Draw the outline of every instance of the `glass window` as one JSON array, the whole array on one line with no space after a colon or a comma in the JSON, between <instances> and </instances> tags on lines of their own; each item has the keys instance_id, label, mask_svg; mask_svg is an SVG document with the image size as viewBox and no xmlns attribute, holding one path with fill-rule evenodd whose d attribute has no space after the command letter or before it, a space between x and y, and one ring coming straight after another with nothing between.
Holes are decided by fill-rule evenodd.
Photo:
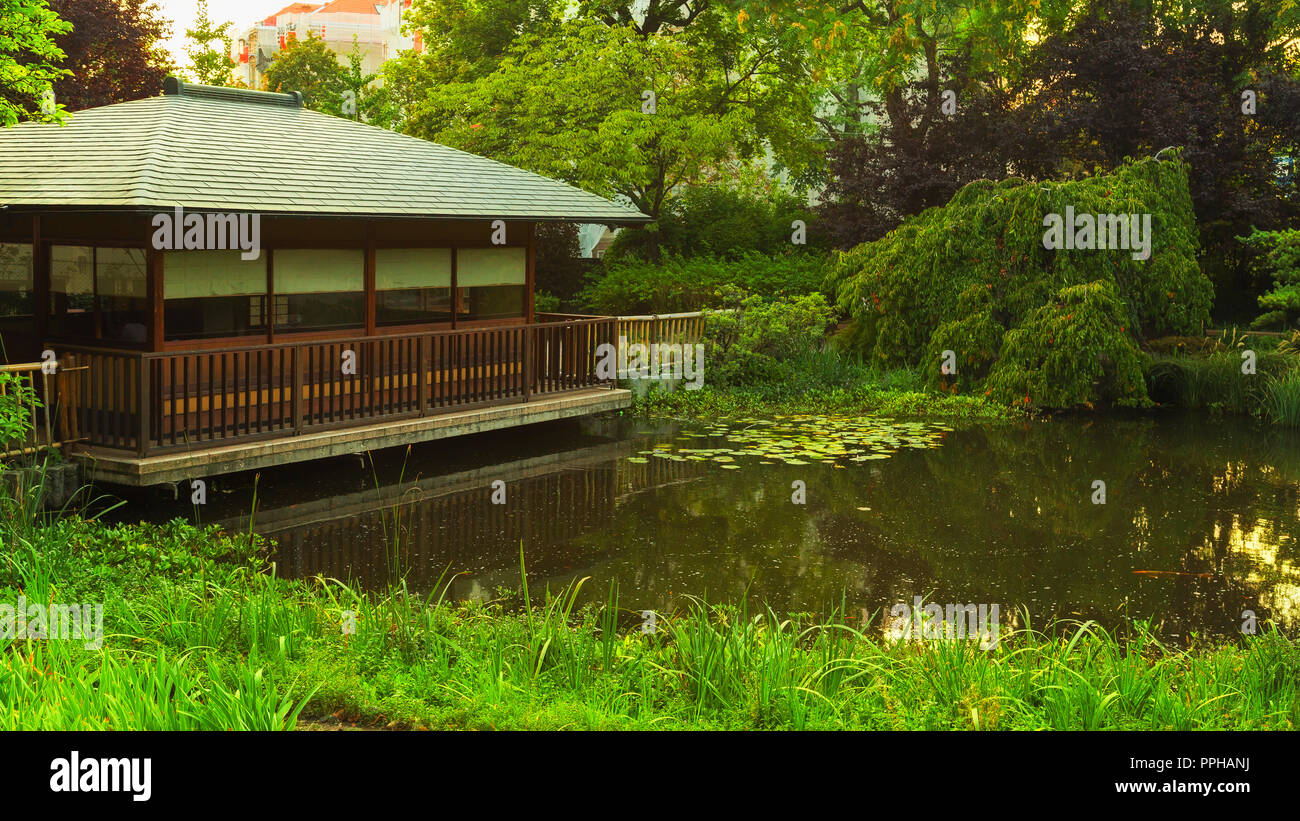
<instances>
[{"instance_id":1,"label":"glass window","mask_svg":"<svg viewBox=\"0 0 1300 821\"><path fill-rule=\"evenodd\" d=\"M68 336L94 337L96 333L94 306L94 248L82 246L55 246L50 247L50 294L51 306L49 328L52 334Z\"/></svg>"},{"instance_id":2,"label":"glass window","mask_svg":"<svg viewBox=\"0 0 1300 821\"><path fill-rule=\"evenodd\" d=\"M145 254L144 249L95 248L96 293L99 298L101 338L134 343L146 343L149 306Z\"/></svg>"},{"instance_id":3,"label":"glass window","mask_svg":"<svg viewBox=\"0 0 1300 821\"><path fill-rule=\"evenodd\" d=\"M467 320L524 317L526 304L527 252L526 248L477 248L457 250L458 317Z\"/></svg>"},{"instance_id":4,"label":"glass window","mask_svg":"<svg viewBox=\"0 0 1300 821\"><path fill-rule=\"evenodd\" d=\"M0 317L15 317L30 316L34 314L33 277L33 250L30 244L12 244L0 243Z\"/></svg>"},{"instance_id":5,"label":"glass window","mask_svg":"<svg viewBox=\"0 0 1300 821\"><path fill-rule=\"evenodd\" d=\"M168 251L163 255L164 324L166 338L175 340L266 334L267 271L265 254L255 260L243 260L239 250Z\"/></svg>"},{"instance_id":6,"label":"glass window","mask_svg":"<svg viewBox=\"0 0 1300 821\"><path fill-rule=\"evenodd\" d=\"M376 324L383 326L411 323L447 322L451 320L451 249L378 249L376 255Z\"/></svg>"},{"instance_id":7,"label":"glass window","mask_svg":"<svg viewBox=\"0 0 1300 821\"><path fill-rule=\"evenodd\" d=\"M274 251L273 262L274 289L276 298L275 327L277 331L314 331L363 327L364 321L364 251L360 249L290 249Z\"/></svg>"}]
</instances>

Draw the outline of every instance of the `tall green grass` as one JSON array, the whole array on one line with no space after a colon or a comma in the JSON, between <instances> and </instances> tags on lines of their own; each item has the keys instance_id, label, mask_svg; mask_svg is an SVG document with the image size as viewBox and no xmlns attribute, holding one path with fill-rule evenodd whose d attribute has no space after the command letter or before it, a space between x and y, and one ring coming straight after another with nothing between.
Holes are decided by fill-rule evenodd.
<instances>
[{"instance_id":1,"label":"tall green grass","mask_svg":"<svg viewBox=\"0 0 1300 821\"><path fill-rule=\"evenodd\" d=\"M1262 351L1257 353L1255 374L1243 374L1241 352L1234 349L1203 356L1181 355L1153 357L1146 366L1146 377L1150 394L1155 401L1187 409L1202 409L1251 416L1279 425L1300 426L1300 357L1289 354Z\"/></svg>"},{"instance_id":2,"label":"tall green grass","mask_svg":"<svg viewBox=\"0 0 1300 821\"><path fill-rule=\"evenodd\" d=\"M334 579L279 579L258 536L184 524L112 526L73 517L47 523L14 541L14 528L0 522L0 599L104 603L106 636L97 650L76 641L0 639L0 729L292 729L302 722L343 719L400 727L472 728L1089 729L1287 729L1300 720L1300 644L1275 629L1234 642L1167 647L1147 623L1133 622L1119 635L1087 622L1003 631L999 645L985 652L972 640L913 642L888 638L877 624L845 618L842 600L817 617L688 598L679 611L658 614L654 632L643 632L640 611L626 608L614 584L593 601L582 597L589 579L540 590L529 583L521 547L519 594L486 601L452 601L447 574L429 593L412 591L401 580L384 591L364 591Z\"/></svg>"}]
</instances>

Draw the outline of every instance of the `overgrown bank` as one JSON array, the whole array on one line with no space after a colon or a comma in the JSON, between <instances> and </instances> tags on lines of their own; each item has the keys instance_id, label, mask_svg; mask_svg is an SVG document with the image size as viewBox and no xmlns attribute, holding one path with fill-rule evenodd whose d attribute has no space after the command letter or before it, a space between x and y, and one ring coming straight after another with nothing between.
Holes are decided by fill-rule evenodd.
<instances>
[{"instance_id":1,"label":"overgrown bank","mask_svg":"<svg viewBox=\"0 0 1300 821\"><path fill-rule=\"evenodd\" d=\"M47 524L6 519L0 601L103 602L105 635L101 650L76 641L0 640L0 725L6 729L291 729L299 718L337 717L376 726L444 728L583 728L1156 729L1293 728L1300 715L1300 645L1272 631L1236 644L1175 649L1164 646L1139 622L1118 636L1087 626L1060 624L1044 633L1016 632L988 652L969 641L908 643L879 639L879 629L831 611L822 619L701 605L659 618L656 633L643 633L641 616L619 608L615 590L600 604L579 606L574 587L555 596L525 588L488 603L454 603L415 594L398 584L385 594L362 594L334 581L297 582L276 578L259 538L174 523L110 527L74 517Z\"/></svg>"}]
</instances>

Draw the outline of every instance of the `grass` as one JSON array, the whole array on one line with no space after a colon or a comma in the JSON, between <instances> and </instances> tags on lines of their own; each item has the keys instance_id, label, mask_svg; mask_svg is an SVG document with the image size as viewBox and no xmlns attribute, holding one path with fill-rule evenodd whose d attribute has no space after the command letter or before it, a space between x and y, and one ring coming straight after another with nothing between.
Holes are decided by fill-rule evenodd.
<instances>
[{"instance_id":1,"label":"grass","mask_svg":"<svg viewBox=\"0 0 1300 821\"><path fill-rule=\"evenodd\" d=\"M1152 356L1146 367L1146 376L1151 397L1157 402L1187 409L1229 413L1253 417L1281 426L1300 426L1300 359L1292 354L1263 351L1257 353L1255 374L1242 373L1243 361L1239 350L1225 350L1202 355L1173 354Z\"/></svg>"},{"instance_id":2,"label":"grass","mask_svg":"<svg viewBox=\"0 0 1300 821\"><path fill-rule=\"evenodd\" d=\"M698 390L661 391L655 387L634 401L632 413L681 417L751 416L769 414L869 414L898 417L921 417L951 420L997 420L1021 417L1023 413L980 397L942 393L927 389L919 373L909 369L875 370L834 348L806 354L786 362L779 378L748 385L708 385Z\"/></svg>"},{"instance_id":3,"label":"grass","mask_svg":"<svg viewBox=\"0 0 1300 821\"><path fill-rule=\"evenodd\" d=\"M3 520L0 603L24 595L32 602L103 602L106 637L98 650L77 641L0 640L0 729L293 729L302 718L392 727L498 729L1291 729L1300 717L1300 644L1274 631L1234 643L1175 648L1161 644L1148 624L1134 622L1120 635L1086 622L1004 632L998 648L982 652L973 641L908 643L882 638L879 630L830 607L820 618L693 600L683 611L659 615L654 633L643 633L641 615L624 610L612 585L596 602L583 604L584 579L557 590L522 589L489 602L453 602L443 596L448 578L424 595L397 582L384 592L362 592L336 580L291 581L277 577L259 537L184 524L111 526L75 517Z\"/></svg>"}]
</instances>

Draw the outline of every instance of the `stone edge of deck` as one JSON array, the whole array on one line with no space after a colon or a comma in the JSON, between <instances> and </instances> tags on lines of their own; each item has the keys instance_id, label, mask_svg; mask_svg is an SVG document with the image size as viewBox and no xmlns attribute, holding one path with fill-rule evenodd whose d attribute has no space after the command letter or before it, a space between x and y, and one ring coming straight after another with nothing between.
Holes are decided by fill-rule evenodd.
<instances>
[{"instance_id":1,"label":"stone edge of deck","mask_svg":"<svg viewBox=\"0 0 1300 821\"><path fill-rule=\"evenodd\" d=\"M471 410L332 429L293 436L172 453L143 458L103 451L77 453L73 457L85 462L88 476L99 482L131 486L147 486L308 461L569 418L625 408L631 404L632 392L625 389L594 388L545 397L524 403L489 406Z\"/></svg>"}]
</instances>

